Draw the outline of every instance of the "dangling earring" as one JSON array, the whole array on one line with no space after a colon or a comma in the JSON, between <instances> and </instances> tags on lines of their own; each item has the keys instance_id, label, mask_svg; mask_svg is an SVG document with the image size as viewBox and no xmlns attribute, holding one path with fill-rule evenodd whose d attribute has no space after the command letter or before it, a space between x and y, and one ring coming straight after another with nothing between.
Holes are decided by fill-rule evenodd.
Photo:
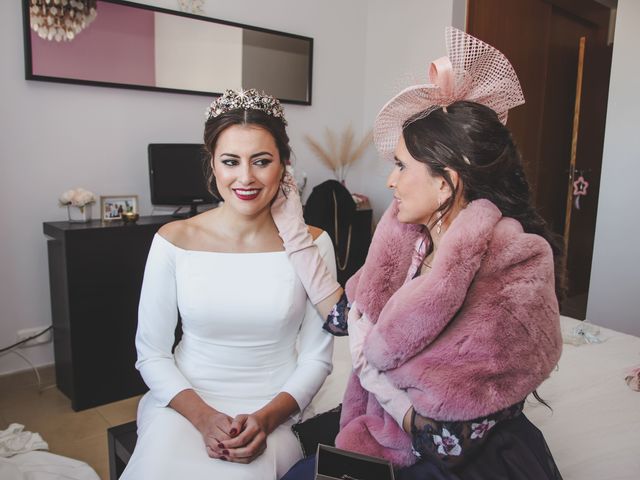
<instances>
[{"instance_id":1,"label":"dangling earring","mask_svg":"<svg viewBox=\"0 0 640 480\"><path fill-rule=\"evenodd\" d=\"M443 215L442 212L439 212L439 218L436 224L436 231L437 235L440 235L442 230L443 219ZM441 199L438 199L438 208L440 208L442 203Z\"/></svg>"}]
</instances>

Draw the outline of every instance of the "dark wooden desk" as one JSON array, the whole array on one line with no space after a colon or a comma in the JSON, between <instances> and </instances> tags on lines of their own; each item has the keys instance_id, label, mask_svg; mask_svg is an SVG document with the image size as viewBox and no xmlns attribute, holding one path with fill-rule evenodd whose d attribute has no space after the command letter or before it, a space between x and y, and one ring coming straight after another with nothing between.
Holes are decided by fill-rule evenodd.
<instances>
[{"instance_id":1,"label":"dark wooden desk","mask_svg":"<svg viewBox=\"0 0 640 480\"><path fill-rule=\"evenodd\" d=\"M56 375L58 388L70 398L72 408L77 411L144 393L147 389L135 367L136 355L134 341L137 324L137 311L145 264L153 236L162 225L174 219L169 216L140 217L136 224L125 224L121 221L103 222L97 220L82 224L63 222L47 222L42 225L47 240Z\"/></svg>"}]
</instances>

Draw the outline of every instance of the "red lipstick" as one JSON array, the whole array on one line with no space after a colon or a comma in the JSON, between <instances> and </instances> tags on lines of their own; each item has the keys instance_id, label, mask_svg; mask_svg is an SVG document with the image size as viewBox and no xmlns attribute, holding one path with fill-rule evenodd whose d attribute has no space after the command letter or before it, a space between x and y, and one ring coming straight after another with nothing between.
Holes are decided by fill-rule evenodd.
<instances>
[{"instance_id":1,"label":"red lipstick","mask_svg":"<svg viewBox=\"0 0 640 480\"><path fill-rule=\"evenodd\" d=\"M233 189L234 192L239 199L246 201L254 200L259 195L260 191L260 189Z\"/></svg>"}]
</instances>

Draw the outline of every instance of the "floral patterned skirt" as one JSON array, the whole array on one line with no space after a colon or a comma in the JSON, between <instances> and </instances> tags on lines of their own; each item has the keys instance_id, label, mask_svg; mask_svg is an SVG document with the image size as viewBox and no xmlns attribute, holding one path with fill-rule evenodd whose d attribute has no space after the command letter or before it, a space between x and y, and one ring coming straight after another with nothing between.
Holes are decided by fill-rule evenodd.
<instances>
[{"instance_id":1,"label":"floral patterned skirt","mask_svg":"<svg viewBox=\"0 0 640 480\"><path fill-rule=\"evenodd\" d=\"M446 433L441 429L439 439L429 440L426 431L421 441L419 435L413 434L414 448L418 447L422 452L420 461L413 466L396 471L396 480L562 480L561 475L541 432L521 413L522 403L497 413L505 417L497 420L491 416L476 422L456 422ZM444 451L460 453L458 455L442 455ZM516 413L510 419L506 416Z\"/></svg>"},{"instance_id":2,"label":"floral patterned skirt","mask_svg":"<svg viewBox=\"0 0 640 480\"><path fill-rule=\"evenodd\" d=\"M449 466L454 466L462 463L486 442L491 431L502 422L515 418L523 413L524 399L523 401L487 416L467 421L437 421L420 415L413 411L411 425L411 431L414 454L420 458L424 455L431 457L436 457Z\"/></svg>"}]
</instances>

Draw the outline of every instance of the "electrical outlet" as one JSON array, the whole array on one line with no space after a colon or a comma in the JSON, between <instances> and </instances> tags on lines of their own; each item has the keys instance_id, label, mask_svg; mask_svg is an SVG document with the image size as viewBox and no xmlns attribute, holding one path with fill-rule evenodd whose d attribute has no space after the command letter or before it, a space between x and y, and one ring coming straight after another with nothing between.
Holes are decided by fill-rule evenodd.
<instances>
[{"instance_id":1,"label":"electrical outlet","mask_svg":"<svg viewBox=\"0 0 640 480\"><path fill-rule=\"evenodd\" d=\"M20 348L28 347L42 344L47 343L52 341L52 331L50 330L37 337L32 339L27 342L20 345ZM47 328L47 326L41 326L37 327L19 330L17 333L17 340L18 342L35 335L41 332Z\"/></svg>"}]
</instances>

